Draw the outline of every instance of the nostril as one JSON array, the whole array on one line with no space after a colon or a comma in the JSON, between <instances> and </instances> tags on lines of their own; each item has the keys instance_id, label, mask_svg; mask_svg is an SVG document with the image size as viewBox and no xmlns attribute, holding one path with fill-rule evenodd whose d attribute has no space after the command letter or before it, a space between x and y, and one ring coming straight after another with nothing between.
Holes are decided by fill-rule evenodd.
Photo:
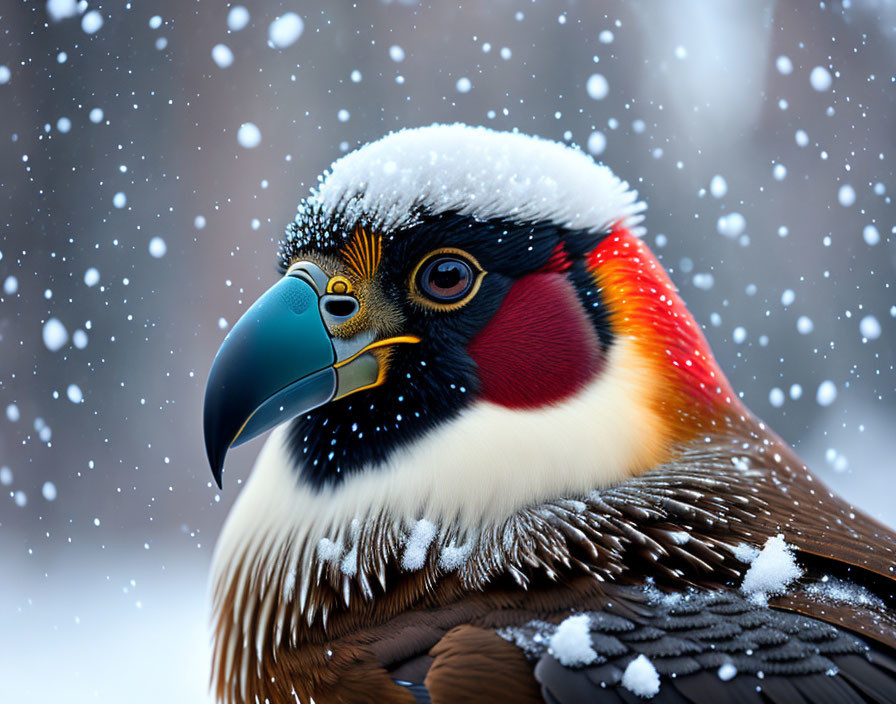
<instances>
[{"instance_id":1,"label":"nostril","mask_svg":"<svg viewBox=\"0 0 896 704\"><path fill-rule=\"evenodd\" d=\"M359 305L356 299L347 296L343 296L330 298L324 302L324 309L327 313L335 318L350 318L357 312Z\"/></svg>"}]
</instances>

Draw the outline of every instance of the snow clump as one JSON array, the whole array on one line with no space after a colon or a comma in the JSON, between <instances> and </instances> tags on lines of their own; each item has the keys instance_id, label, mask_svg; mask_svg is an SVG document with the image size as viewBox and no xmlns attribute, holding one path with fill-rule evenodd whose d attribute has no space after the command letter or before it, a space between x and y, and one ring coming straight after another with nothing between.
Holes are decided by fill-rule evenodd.
<instances>
[{"instance_id":1,"label":"snow clump","mask_svg":"<svg viewBox=\"0 0 896 704\"><path fill-rule=\"evenodd\" d=\"M741 589L755 604L766 605L770 595L783 594L787 586L803 574L802 570L797 564L790 547L786 543L783 535L779 535L768 538L762 549L753 560L744 577Z\"/></svg>"},{"instance_id":2,"label":"snow clump","mask_svg":"<svg viewBox=\"0 0 896 704\"><path fill-rule=\"evenodd\" d=\"M562 665L576 667L590 664L597 659L597 652L591 647L590 628L590 620L588 614L576 614L565 619L558 627L550 639L549 647L551 655L559 661Z\"/></svg>"},{"instance_id":3,"label":"snow clump","mask_svg":"<svg viewBox=\"0 0 896 704\"><path fill-rule=\"evenodd\" d=\"M648 699L658 694L660 687L660 677L651 661L645 655L641 654L629 663L624 672L621 682L622 686L637 696Z\"/></svg>"},{"instance_id":4,"label":"snow clump","mask_svg":"<svg viewBox=\"0 0 896 704\"><path fill-rule=\"evenodd\" d=\"M429 547L436 535L436 525L425 519L416 521L406 544L402 559L402 568L408 571L419 570L424 566Z\"/></svg>"}]
</instances>

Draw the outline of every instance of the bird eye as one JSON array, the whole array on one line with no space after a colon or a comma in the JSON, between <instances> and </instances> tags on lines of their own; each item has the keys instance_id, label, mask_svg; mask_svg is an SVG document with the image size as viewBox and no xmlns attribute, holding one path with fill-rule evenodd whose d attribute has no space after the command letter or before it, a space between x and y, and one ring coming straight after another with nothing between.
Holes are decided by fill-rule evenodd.
<instances>
[{"instance_id":1,"label":"bird eye","mask_svg":"<svg viewBox=\"0 0 896 704\"><path fill-rule=\"evenodd\" d=\"M441 302L453 302L464 297L472 287L474 279L473 271L468 263L456 257L442 256L430 262L423 271L419 283L421 291L434 300Z\"/></svg>"},{"instance_id":2,"label":"bird eye","mask_svg":"<svg viewBox=\"0 0 896 704\"><path fill-rule=\"evenodd\" d=\"M459 250L445 249L431 253L418 265L413 278L413 286L416 300L423 304L444 309L454 309L466 303L476 292L483 273L475 259Z\"/></svg>"}]
</instances>

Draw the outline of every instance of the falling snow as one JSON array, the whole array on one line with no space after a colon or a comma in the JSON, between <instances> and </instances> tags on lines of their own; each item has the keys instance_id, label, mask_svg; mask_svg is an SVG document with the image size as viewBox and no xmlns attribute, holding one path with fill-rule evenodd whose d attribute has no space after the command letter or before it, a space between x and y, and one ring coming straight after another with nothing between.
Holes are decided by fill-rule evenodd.
<instances>
[{"instance_id":1,"label":"falling snow","mask_svg":"<svg viewBox=\"0 0 896 704\"><path fill-rule=\"evenodd\" d=\"M605 134L600 131L594 131L589 135L587 143L587 149L592 155L597 156L605 152L607 141Z\"/></svg>"},{"instance_id":2,"label":"falling snow","mask_svg":"<svg viewBox=\"0 0 896 704\"><path fill-rule=\"evenodd\" d=\"M54 317L47 320L43 327L42 332L43 341L48 350L55 352L62 348L67 342L69 337L66 328L57 318Z\"/></svg>"},{"instance_id":3,"label":"falling snow","mask_svg":"<svg viewBox=\"0 0 896 704\"><path fill-rule=\"evenodd\" d=\"M836 384L830 380L825 380L819 384L816 394L816 400L819 405L824 406L830 406L837 398L838 392Z\"/></svg>"},{"instance_id":4,"label":"falling snow","mask_svg":"<svg viewBox=\"0 0 896 704\"><path fill-rule=\"evenodd\" d=\"M78 11L78 4L77 0L48 0L46 6L47 13L52 21L59 21L76 15Z\"/></svg>"},{"instance_id":5,"label":"falling snow","mask_svg":"<svg viewBox=\"0 0 896 704\"><path fill-rule=\"evenodd\" d=\"M588 96L594 100L603 100L609 93L609 83L603 74L595 73L588 78L586 85L586 89Z\"/></svg>"},{"instance_id":6,"label":"falling snow","mask_svg":"<svg viewBox=\"0 0 896 704\"><path fill-rule=\"evenodd\" d=\"M234 55L230 48L224 44L216 44L211 51L211 56L218 67L222 68L226 68L232 65L234 60Z\"/></svg>"},{"instance_id":7,"label":"falling snow","mask_svg":"<svg viewBox=\"0 0 896 704\"><path fill-rule=\"evenodd\" d=\"M167 249L167 245L164 239L159 236L155 236L150 241L148 247L148 251L153 258L160 258L166 255Z\"/></svg>"},{"instance_id":8,"label":"falling snow","mask_svg":"<svg viewBox=\"0 0 896 704\"><path fill-rule=\"evenodd\" d=\"M241 5L235 5L230 10L227 17L227 25L230 30L234 32L237 32L245 28L248 24L250 20L250 14L247 8Z\"/></svg>"},{"instance_id":9,"label":"falling snow","mask_svg":"<svg viewBox=\"0 0 896 704\"><path fill-rule=\"evenodd\" d=\"M862 318L860 322L860 331L862 336L868 340L877 340L881 335L882 330L878 319L872 315L867 315Z\"/></svg>"},{"instance_id":10,"label":"falling snow","mask_svg":"<svg viewBox=\"0 0 896 704\"><path fill-rule=\"evenodd\" d=\"M296 42L302 34L304 27L304 22L295 12L288 12L283 15L278 17L270 24L268 33L270 43L275 47L279 49L284 49L290 46Z\"/></svg>"},{"instance_id":11,"label":"falling snow","mask_svg":"<svg viewBox=\"0 0 896 704\"><path fill-rule=\"evenodd\" d=\"M262 137L260 129L253 122L247 122L240 125L237 135L237 140L240 146L249 149L255 148L260 144Z\"/></svg>"},{"instance_id":12,"label":"falling snow","mask_svg":"<svg viewBox=\"0 0 896 704\"><path fill-rule=\"evenodd\" d=\"M728 193L728 186L724 177L716 173L712 178L710 182L710 193L715 198L722 198Z\"/></svg>"},{"instance_id":13,"label":"falling snow","mask_svg":"<svg viewBox=\"0 0 896 704\"><path fill-rule=\"evenodd\" d=\"M855 203L856 195L854 188L848 184L844 184L839 188L837 196L840 205L847 207L851 206Z\"/></svg>"},{"instance_id":14,"label":"falling snow","mask_svg":"<svg viewBox=\"0 0 896 704\"><path fill-rule=\"evenodd\" d=\"M877 245L880 241L880 234L877 228L874 225L870 224L864 227L862 233L863 238L866 244L873 246Z\"/></svg>"},{"instance_id":15,"label":"falling snow","mask_svg":"<svg viewBox=\"0 0 896 704\"><path fill-rule=\"evenodd\" d=\"M832 82L832 78L830 72L824 66L815 66L810 73L810 82L813 89L820 92L828 91L830 89Z\"/></svg>"},{"instance_id":16,"label":"falling snow","mask_svg":"<svg viewBox=\"0 0 896 704\"><path fill-rule=\"evenodd\" d=\"M732 239L736 238L742 234L746 227L746 221L743 215L737 212L734 212L720 217L717 222L717 231L724 236Z\"/></svg>"},{"instance_id":17,"label":"falling snow","mask_svg":"<svg viewBox=\"0 0 896 704\"><path fill-rule=\"evenodd\" d=\"M828 3L735 13L715 4L638 14L624 4L610 11L581 3L524 3L507 12L406 1L359 3L348 14L324 4L108 4L75 0L39 0L6 17L0 37L0 96L8 107L2 121L0 260L0 422L3 426L3 561L14 570L0 596L9 608L4 654L4 697L12 701L150 701L132 683L166 671L155 700L200 702L207 698L206 567L225 513L243 490L261 440L241 448L220 492L203 470L201 406L207 369L221 339L250 303L275 280L274 251L295 206L324 166L355 147L404 126L460 122L528 133L578 146L588 162L605 162L649 203L643 237L665 265L743 402L792 443L820 479L889 524L896 515L879 479L891 471L896 410L892 108L893 83L884 3ZM541 172L526 151L507 168L520 176L517 207L551 209L559 225L600 210L594 197L543 197L557 174ZM413 522L397 554L409 564L464 571L473 543L446 545ZM817 598L863 604L860 586L827 581L816 586ZM175 643L136 665L121 666L127 640ZM400 191L399 211L423 181L382 160ZM26 654L40 649L58 670L55 678L38 678ZM349 541L330 545L334 570L354 564ZM721 658L708 673L722 680L747 677ZM485 183L476 192L484 214L495 191ZM463 182L460 168L444 181L450 192ZM435 156L453 158L447 144Z\"/></svg>"},{"instance_id":18,"label":"falling snow","mask_svg":"<svg viewBox=\"0 0 896 704\"><path fill-rule=\"evenodd\" d=\"M83 31L88 34L93 34L99 31L105 22L102 15L98 10L91 10L84 15L82 19L81 26Z\"/></svg>"}]
</instances>

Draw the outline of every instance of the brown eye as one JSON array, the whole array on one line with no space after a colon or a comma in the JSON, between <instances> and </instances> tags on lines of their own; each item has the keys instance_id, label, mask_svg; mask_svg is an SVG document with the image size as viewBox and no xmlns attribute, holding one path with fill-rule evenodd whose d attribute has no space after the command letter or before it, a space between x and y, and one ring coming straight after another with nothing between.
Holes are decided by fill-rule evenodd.
<instances>
[{"instance_id":1,"label":"brown eye","mask_svg":"<svg viewBox=\"0 0 896 704\"><path fill-rule=\"evenodd\" d=\"M449 303L457 301L465 297L473 287L476 278L472 266L466 261L456 256L448 255L442 255L434 258L422 268L418 280L418 289L425 295L434 301L441 303Z\"/></svg>"}]
</instances>

